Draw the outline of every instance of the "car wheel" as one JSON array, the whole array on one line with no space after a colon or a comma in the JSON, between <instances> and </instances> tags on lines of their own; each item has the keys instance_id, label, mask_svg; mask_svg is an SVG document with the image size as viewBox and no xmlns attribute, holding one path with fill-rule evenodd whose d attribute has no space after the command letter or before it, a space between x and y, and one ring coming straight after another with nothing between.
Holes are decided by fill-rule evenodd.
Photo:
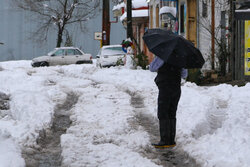
<instances>
[{"instance_id":1,"label":"car wheel","mask_svg":"<svg viewBox=\"0 0 250 167\"><path fill-rule=\"evenodd\" d=\"M48 66L49 66L48 62L41 62L40 65L41 67Z\"/></svg>"},{"instance_id":2,"label":"car wheel","mask_svg":"<svg viewBox=\"0 0 250 167\"><path fill-rule=\"evenodd\" d=\"M77 61L76 64L84 64L84 62L82 61Z\"/></svg>"},{"instance_id":3,"label":"car wheel","mask_svg":"<svg viewBox=\"0 0 250 167\"><path fill-rule=\"evenodd\" d=\"M32 67L40 67L40 62L34 62L36 63L32 63Z\"/></svg>"},{"instance_id":4,"label":"car wheel","mask_svg":"<svg viewBox=\"0 0 250 167\"><path fill-rule=\"evenodd\" d=\"M97 62L96 67L102 68L102 66L99 62L98 64Z\"/></svg>"}]
</instances>

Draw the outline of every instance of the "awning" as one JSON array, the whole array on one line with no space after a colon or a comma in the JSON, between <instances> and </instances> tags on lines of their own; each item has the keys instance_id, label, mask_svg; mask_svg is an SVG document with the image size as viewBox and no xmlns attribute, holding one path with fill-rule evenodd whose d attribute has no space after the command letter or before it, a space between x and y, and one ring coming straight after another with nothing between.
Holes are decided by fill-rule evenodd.
<instances>
[{"instance_id":1,"label":"awning","mask_svg":"<svg viewBox=\"0 0 250 167\"><path fill-rule=\"evenodd\" d=\"M235 18L239 20L250 20L250 9L238 9L240 10L235 10Z\"/></svg>"},{"instance_id":2,"label":"awning","mask_svg":"<svg viewBox=\"0 0 250 167\"><path fill-rule=\"evenodd\" d=\"M148 10L132 10L132 18L141 17L148 17ZM122 21L127 18L127 12L126 12L120 17L120 21Z\"/></svg>"},{"instance_id":3,"label":"awning","mask_svg":"<svg viewBox=\"0 0 250 167\"><path fill-rule=\"evenodd\" d=\"M176 7L173 7L165 6L161 8L159 13L160 15L165 13L173 15L171 16L175 18L176 18Z\"/></svg>"}]
</instances>

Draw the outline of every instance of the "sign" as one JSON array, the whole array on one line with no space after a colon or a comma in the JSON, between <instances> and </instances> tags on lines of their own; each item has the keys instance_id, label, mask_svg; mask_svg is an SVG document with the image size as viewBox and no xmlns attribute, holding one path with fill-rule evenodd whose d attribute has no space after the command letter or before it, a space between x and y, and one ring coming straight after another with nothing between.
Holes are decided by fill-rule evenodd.
<instances>
[{"instance_id":1,"label":"sign","mask_svg":"<svg viewBox=\"0 0 250 167\"><path fill-rule=\"evenodd\" d=\"M94 39L97 40L102 40L102 33L100 32L95 32L94 35Z\"/></svg>"},{"instance_id":2,"label":"sign","mask_svg":"<svg viewBox=\"0 0 250 167\"><path fill-rule=\"evenodd\" d=\"M244 60L245 68L244 72L245 70L244 74L248 76L250 76L250 21L245 21L245 55Z\"/></svg>"}]
</instances>

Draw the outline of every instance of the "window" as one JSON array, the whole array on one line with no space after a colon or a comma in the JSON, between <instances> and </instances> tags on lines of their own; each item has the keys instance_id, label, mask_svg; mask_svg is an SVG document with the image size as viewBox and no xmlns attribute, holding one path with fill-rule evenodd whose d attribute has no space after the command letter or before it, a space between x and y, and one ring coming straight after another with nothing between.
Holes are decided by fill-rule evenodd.
<instances>
[{"instance_id":1,"label":"window","mask_svg":"<svg viewBox=\"0 0 250 167\"><path fill-rule=\"evenodd\" d=\"M180 7L180 33L185 33L185 16L186 18L185 14L186 16L185 11L185 6L183 3Z\"/></svg>"},{"instance_id":2,"label":"window","mask_svg":"<svg viewBox=\"0 0 250 167\"><path fill-rule=\"evenodd\" d=\"M161 1L161 5L162 7L165 6L170 6L170 1Z\"/></svg>"},{"instance_id":3,"label":"window","mask_svg":"<svg viewBox=\"0 0 250 167\"><path fill-rule=\"evenodd\" d=\"M122 49L122 47L109 47L111 48L107 48L103 49L103 50L102 54L105 55L124 55L125 53Z\"/></svg>"},{"instance_id":4,"label":"window","mask_svg":"<svg viewBox=\"0 0 250 167\"><path fill-rule=\"evenodd\" d=\"M204 18L207 17L207 11L208 9L207 0L203 0L202 3L202 15Z\"/></svg>"},{"instance_id":5,"label":"window","mask_svg":"<svg viewBox=\"0 0 250 167\"><path fill-rule=\"evenodd\" d=\"M66 49L68 50L64 50L66 51L66 55L82 55L82 53L77 49Z\"/></svg>"},{"instance_id":6,"label":"window","mask_svg":"<svg viewBox=\"0 0 250 167\"><path fill-rule=\"evenodd\" d=\"M60 50L62 49L58 50L53 54L56 56L63 56L64 54L64 50Z\"/></svg>"},{"instance_id":7,"label":"window","mask_svg":"<svg viewBox=\"0 0 250 167\"><path fill-rule=\"evenodd\" d=\"M75 55L82 55L82 54L77 48L75 51Z\"/></svg>"},{"instance_id":8,"label":"window","mask_svg":"<svg viewBox=\"0 0 250 167\"><path fill-rule=\"evenodd\" d=\"M159 5L157 5L156 8L156 26L158 29L159 25Z\"/></svg>"},{"instance_id":9,"label":"window","mask_svg":"<svg viewBox=\"0 0 250 167\"><path fill-rule=\"evenodd\" d=\"M75 55L75 50L73 49L67 49L66 51L66 55Z\"/></svg>"},{"instance_id":10,"label":"window","mask_svg":"<svg viewBox=\"0 0 250 167\"><path fill-rule=\"evenodd\" d=\"M153 16L153 6L150 6L150 28L153 28L153 19L154 21Z\"/></svg>"},{"instance_id":11,"label":"window","mask_svg":"<svg viewBox=\"0 0 250 167\"><path fill-rule=\"evenodd\" d=\"M161 6L161 7L168 6L172 7L176 7L177 3L177 0L161 0L161 4L160 2Z\"/></svg>"}]
</instances>

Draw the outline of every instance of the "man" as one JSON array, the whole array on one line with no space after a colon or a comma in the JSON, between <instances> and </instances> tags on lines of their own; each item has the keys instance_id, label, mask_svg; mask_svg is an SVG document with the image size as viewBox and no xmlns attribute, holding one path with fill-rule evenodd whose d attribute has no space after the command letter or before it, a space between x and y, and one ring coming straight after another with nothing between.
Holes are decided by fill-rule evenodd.
<instances>
[{"instance_id":1,"label":"man","mask_svg":"<svg viewBox=\"0 0 250 167\"><path fill-rule=\"evenodd\" d=\"M176 128L176 114L177 108L181 93L181 78L186 78L187 76L187 70L176 67L167 63L166 63L158 57L156 56L152 63L150 65L150 71L153 72L157 72L157 75L155 79L155 82L159 90L158 101L158 114L160 134L160 140L157 144L153 144L154 147L159 148L164 148L173 147L177 144L175 142Z\"/></svg>"}]
</instances>

